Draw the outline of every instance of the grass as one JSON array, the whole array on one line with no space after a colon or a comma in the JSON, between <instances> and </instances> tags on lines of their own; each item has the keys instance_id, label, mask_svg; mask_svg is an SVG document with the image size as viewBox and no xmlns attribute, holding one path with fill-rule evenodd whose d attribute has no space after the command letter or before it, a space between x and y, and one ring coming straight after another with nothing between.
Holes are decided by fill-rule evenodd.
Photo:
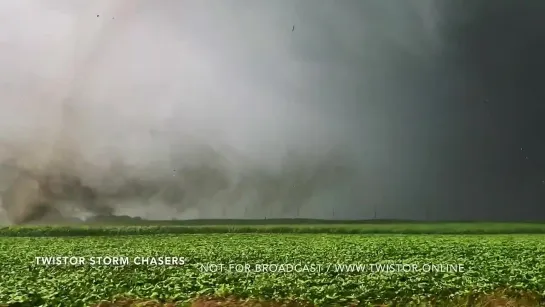
<instances>
[{"instance_id":1,"label":"grass","mask_svg":"<svg viewBox=\"0 0 545 307\"><path fill-rule=\"evenodd\" d=\"M257 224L259 220L234 220L152 221L146 224L142 222L129 222L125 225L115 225L104 223L100 224L45 226L13 226L0 228L0 237L51 237L84 236L147 235L170 234L191 234L252 233L340 234L491 234L545 234L545 223L496 223L474 222L411 222L407 221L401 222L381 221L374 223L367 221L343 221L303 220L287 220L270 220L265 224Z\"/></svg>"}]
</instances>

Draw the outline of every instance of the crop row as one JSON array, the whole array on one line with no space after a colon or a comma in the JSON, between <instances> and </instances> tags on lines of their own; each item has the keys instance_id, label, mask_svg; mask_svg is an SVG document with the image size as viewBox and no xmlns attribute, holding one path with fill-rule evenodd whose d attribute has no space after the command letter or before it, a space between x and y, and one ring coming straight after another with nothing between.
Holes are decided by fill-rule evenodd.
<instances>
[{"instance_id":1,"label":"crop row","mask_svg":"<svg viewBox=\"0 0 545 307\"><path fill-rule=\"evenodd\" d=\"M237 224L223 225L185 225L180 223L179 225L156 225L146 226L142 225L122 226L78 225L68 226L24 226L0 227L0 237L48 237L55 236L59 237L72 236L115 236L169 234L200 234L241 233L316 234L545 234L545 223L418 223L394 223L372 224L363 223L359 224L304 224L294 225L284 224L252 225Z\"/></svg>"},{"instance_id":2,"label":"crop row","mask_svg":"<svg viewBox=\"0 0 545 307\"><path fill-rule=\"evenodd\" d=\"M452 236L428 235L374 235L364 236L304 234L195 234L191 235L123 236L115 237L31 238L0 238L0 260L3 276L0 280L0 304L27 306L84 306L103 300L111 300L117 296L156 299L162 301L185 301L202 296L254 298L272 300L291 300L310 302L320 306L346 305L351 302L370 303L387 303L396 302L404 305L432 299L447 301L452 298L502 289L545 295L545 236L539 235ZM75 262L57 265L46 264L48 257L74 257ZM359 264L360 272L341 272L341 265ZM376 264L406 265L406 269L383 270ZM148 258L164 261L170 261L169 265L161 265ZM127 259L114 265L113 259ZM285 268L291 267L292 271L280 270L281 264ZM262 272L265 264L269 265L268 272ZM437 269L443 265L449 270Z\"/></svg>"}]
</instances>

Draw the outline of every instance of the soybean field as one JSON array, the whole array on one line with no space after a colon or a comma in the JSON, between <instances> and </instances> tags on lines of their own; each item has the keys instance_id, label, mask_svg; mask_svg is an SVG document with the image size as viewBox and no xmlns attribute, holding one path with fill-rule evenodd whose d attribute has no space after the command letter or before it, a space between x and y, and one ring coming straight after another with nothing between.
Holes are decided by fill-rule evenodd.
<instances>
[{"instance_id":1,"label":"soybean field","mask_svg":"<svg viewBox=\"0 0 545 307\"><path fill-rule=\"evenodd\" d=\"M389 306L491 306L490 301L499 302L513 300L521 306L538 306L545 296L545 234L494 235L434 234L362 234L304 233L146 233L145 227L139 235L121 235L103 234L71 236L58 235L70 231L65 228L54 230L58 236L30 236L27 229L20 230L27 236L15 235L19 230L6 228L0 231L0 259L4 274L0 281L0 306L138 306L144 303L148 306L205 306L206 301L229 306L251 306L265 302L272 306L373 306L379 304Z\"/></svg>"}]
</instances>

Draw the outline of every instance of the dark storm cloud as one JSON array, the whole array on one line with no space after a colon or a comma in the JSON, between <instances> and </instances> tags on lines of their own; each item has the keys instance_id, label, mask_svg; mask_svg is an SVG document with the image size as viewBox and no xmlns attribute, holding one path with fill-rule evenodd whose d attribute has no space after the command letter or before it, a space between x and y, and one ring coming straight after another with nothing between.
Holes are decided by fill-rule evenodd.
<instances>
[{"instance_id":1,"label":"dark storm cloud","mask_svg":"<svg viewBox=\"0 0 545 307\"><path fill-rule=\"evenodd\" d=\"M372 218L376 210L378 218L495 219L536 217L534 205L543 199L544 188L537 165L545 152L538 146L541 90L538 76L542 43L540 17L544 10L538 1L359 1L92 1L50 1L39 2L23 1L2 4L2 28L0 32L1 90L2 143L4 206L17 205L24 191L51 190L42 202L105 213L130 214L151 217L232 217L297 216L325 218ZM30 178L15 179L24 170Z\"/></svg>"},{"instance_id":2,"label":"dark storm cloud","mask_svg":"<svg viewBox=\"0 0 545 307\"><path fill-rule=\"evenodd\" d=\"M544 217L543 204L545 194L543 161L545 156L543 124L545 90L542 85L545 62L541 59L545 46L545 31L542 17L545 12L545 4L540 1L452 2L444 1L445 25L442 35L448 38L449 46L465 82L457 88L467 94L467 98L456 104L452 103L450 121L459 123L451 125L452 137L464 141L459 148L443 155L447 157L459 156L449 167L453 183L459 191L457 199L459 210L482 217L539 219ZM481 103L486 99L489 103Z\"/></svg>"}]
</instances>

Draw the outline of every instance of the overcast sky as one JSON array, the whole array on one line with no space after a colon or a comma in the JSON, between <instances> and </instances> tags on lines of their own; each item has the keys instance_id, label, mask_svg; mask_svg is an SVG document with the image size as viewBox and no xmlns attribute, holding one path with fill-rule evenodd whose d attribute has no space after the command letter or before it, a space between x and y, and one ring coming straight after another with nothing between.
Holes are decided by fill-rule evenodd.
<instances>
[{"instance_id":1,"label":"overcast sky","mask_svg":"<svg viewBox=\"0 0 545 307\"><path fill-rule=\"evenodd\" d=\"M0 138L3 160L16 156L30 169L47 169L56 158L59 142L83 155L76 162L78 174L90 185L100 186L111 180L110 164L116 157L147 178L170 176L181 165L204 162L203 153L190 154L186 148L205 143L233 161L227 173L234 175L258 169L277 174L283 188L299 184L289 181L290 167L282 166L288 151L299 151L308 160L317 159L319 166L335 163L353 171L354 175L342 181L312 186L307 198L297 205L299 214L307 217L372 218L376 211L378 218L479 219L526 219L544 217L545 185L545 153L542 123L544 90L542 80L545 45L543 18L545 6L538 1L474 1L470 3L449 1L320 0L280 1L254 0L160 0L94 0L0 1ZM230 193L219 194L213 189L206 192L211 200L195 204L191 214L206 217L228 212L233 217L242 217L252 205L254 214L285 216L285 198L263 205L258 198L247 196L244 204ZM150 216L150 211L163 212L161 217L175 214L152 206L151 210L124 205L125 211ZM320 154L336 153L334 160L321 160ZM246 187L241 194L255 194L256 187ZM245 159L233 159L234 151Z\"/></svg>"}]
</instances>

